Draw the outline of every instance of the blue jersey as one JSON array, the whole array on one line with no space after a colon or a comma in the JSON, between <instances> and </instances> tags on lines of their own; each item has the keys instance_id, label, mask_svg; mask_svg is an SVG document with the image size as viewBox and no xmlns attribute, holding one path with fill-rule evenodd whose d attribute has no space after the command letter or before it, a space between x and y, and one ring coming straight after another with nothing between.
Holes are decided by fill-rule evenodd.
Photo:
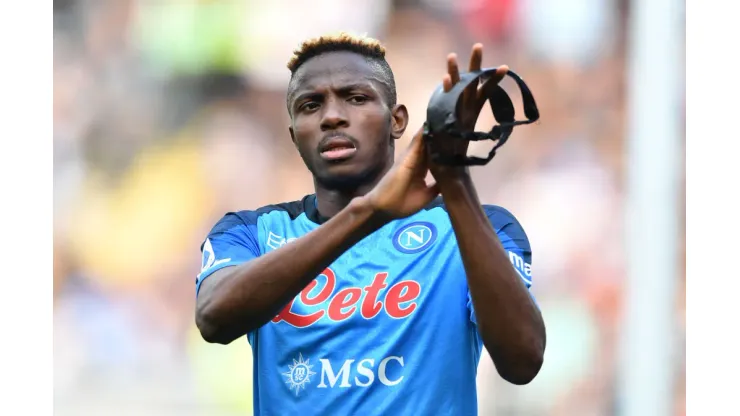
<instances>
[{"instance_id":1,"label":"blue jersey","mask_svg":"<svg viewBox=\"0 0 740 416\"><path fill-rule=\"evenodd\" d=\"M253 352L254 415L473 415L477 413L476 374L482 347L463 265L452 226L442 200L438 199L412 217L388 223L341 255L300 293L272 320L247 336ZM317 228L322 221L317 211L314 194L299 201L225 215L214 227L203 244L203 269L196 281L196 292L208 276L222 268L241 264L283 246ZM531 250L526 234L513 215L501 207L485 205L484 209L512 263L528 288L531 284Z\"/></svg>"}]
</instances>

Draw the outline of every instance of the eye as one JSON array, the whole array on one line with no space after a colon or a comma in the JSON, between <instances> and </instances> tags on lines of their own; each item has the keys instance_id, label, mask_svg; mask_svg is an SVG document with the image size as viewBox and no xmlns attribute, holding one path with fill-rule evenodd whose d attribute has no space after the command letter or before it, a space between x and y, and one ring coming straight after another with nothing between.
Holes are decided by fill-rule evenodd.
<instances>
[{"instance_id":1,"label":"eye","mask_svg":"<svg viewBox=\"0 0 740 416\"><path fill-rule=\"evenodd\" d=\"M317 102L313 101L309 101L305 103L304 103L299 106L298 110L302 112L312 111L317 109L319 105Z\"/></svg>"},{"instance_id":2,"label":"eye","mask_svg":"<svg viewBox=\"0 0 740 416\"><path fill-rule=\"evenodd\" d=\"M351 97L350 97L348 101L354 104L362 104L370 100L369 99L368 97L363 95L356 95Z\"/></svg>"}]
</instances>

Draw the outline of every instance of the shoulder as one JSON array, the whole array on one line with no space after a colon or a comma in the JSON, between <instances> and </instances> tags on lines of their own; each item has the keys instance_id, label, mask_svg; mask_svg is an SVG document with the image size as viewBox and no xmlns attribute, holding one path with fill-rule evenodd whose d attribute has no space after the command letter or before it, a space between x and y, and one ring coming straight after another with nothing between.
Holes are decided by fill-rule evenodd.
<instances>
[{"instance_id":1,"label":"shoulder","mask_svg":"<svg viewBox=\"0 0 740 416\"><path fill-rule=\"evenodd\" d=\"M514 224L518 226L521 226L516 216L509 210L501 206L489 204L483 204L482 207L487 216L496 229L502 228L510 224ZM442 197L437 197L423 209L428 211L436 208L440 208L446 211L447 210Z\"/></svg>"},{"instance_id":2,"label":"shoulder","mask_svg":"<svg viewBox=\"0 0 740 416\"><path fill-rule=\"evenodd\" d=\"M495 205L483 205L483 208L487 215L492 226L503 242L509 241L518 247L527 250L531 250L528 236L520 222L512 212L505 208Z\"/></svg>"},{"instance_id":3,"label":"shoulder","mask_svg":"<svg viewBox=\"0 0 740 416\"><path fill-rule=\"evenodd\" d=\"M272 204L252 209L229 212L225 213L211 228L206 237L206 241L210 239L229 241L239 241L243 243L248 242L252 244L257 244L255 239L258 237L260 227L265 225L265 220L270 227L276 224L294 220L305 211L305 206L309 203L313 204L313 202L308 200L310 195L300 200Z\"/></svg>"},{"instance_id":4,"label":"shoulder","mask_svg":"<svg viewBox=\"0 0 740 416\"><path fill-rule=\"evenodd\" d=\"M499 227L503 227L507 225L512 224L520 225L518 220L512 212L505 208L501 206L488 204L484 204L482 207L487 216L494 226Z\"/></svg>"},{"instance_id":5,"label":"shoulder","mask_svg":"<svg viewBox=\"0 0 740 416\"><path fill-rule=\"evenodd\" d=\"M213 228L212 232L222 229L226 229L240 225L256 225L259 218L263 216L277 212L283 213L293 220L306 211L305 207L310 196L306 196L300 200L279 203L262 206L257 208L238 211L228 212L221 217Z\"/></svg>"},{"instance_id":6,"label":"shoulder","mask_svg":"<svg viewBox=\"0 0 740 416\"><path fill-rule=\"evenodd\" d=\"M482 208L495 231L500 237L515 240L529 241L523 226L516 216L508 209L499 205L487 204L481 204ZM431 210L437 207L446 210L446 208L442 198L438 197L424 209Z\"/></svg>"}]
</instances>

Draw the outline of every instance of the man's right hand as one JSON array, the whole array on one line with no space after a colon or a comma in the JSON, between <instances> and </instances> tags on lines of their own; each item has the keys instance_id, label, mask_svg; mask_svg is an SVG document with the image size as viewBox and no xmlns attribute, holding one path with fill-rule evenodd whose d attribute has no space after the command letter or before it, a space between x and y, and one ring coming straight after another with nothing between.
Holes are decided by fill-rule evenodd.
<instances>
[{"instance_id":1,"label":"man's right hand","mask_svg":"<svg viewBox=\"0 0 740 416\"><path fill-rule=\"evenodd\" d=\"M423 127L414 136L403 157L395 162L394 166L390 169L373 190L364 196L372 209L381 214L394 219L407 217L416 213L430 203L440 192L437 184L428 185L425 180L429 171L428 157L423 140Z\"/></svg>"},{"instance_id":2,"label":"man's right hand","mask_svg":"<svg viewBox=\"0 0 740 416\"><path fill-rule=\"evenodd\" d=\"M404 154L385 175L372 191L362 197L355 198L348 206L322 225L291 243L237 266L220 269L201 282L196 305L196 323L205 341L227 344L249 332L256 330L274 318L287 303L296 296L327 267L355 244L391 220L409 216L419 211L431 202L439 193L437 185L427 185L425 180L429 170L421 128Z\"/></svg>"}]
</instances>

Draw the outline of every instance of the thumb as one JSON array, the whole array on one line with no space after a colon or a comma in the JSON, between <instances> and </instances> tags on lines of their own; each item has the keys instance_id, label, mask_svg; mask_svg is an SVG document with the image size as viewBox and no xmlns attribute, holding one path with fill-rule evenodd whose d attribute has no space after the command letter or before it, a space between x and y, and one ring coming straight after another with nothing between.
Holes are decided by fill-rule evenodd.
<instances>
[{"instance_id":1,"label":"thumb","mask_svg":"<svg viewBox=\"0 0 740 416\"><path fill-rule=\"evenodd\" d=\"M423 128L420 128L413 137L404 155L403 166L412 170L423 164L424 150Z\"/></svg>"},{"instance_id":2,"label":"thumb","mask_svg":"<svg viewBox=\"0 0 740 416\"><path fill-rule=\"evenodd\" d=\"M481 107L485 104L486 98L501 82L507 74L509 69L507 65L503 65L498 67L494 73L490 77L484 81L477 91L476 97L478 102L480 103Z\"/></svg>"},{"instance_id":3,"label":"thumb","mask_svg":"<svg viewBox=\"0 0 740 416\"><path fill-rule=\"evenodd\" d=\"M430 197L432 199L441 193L441 189L439 184L435 182L435 183L428 185L427 186L426 191Z\"/></svg>"}]
</instances>

